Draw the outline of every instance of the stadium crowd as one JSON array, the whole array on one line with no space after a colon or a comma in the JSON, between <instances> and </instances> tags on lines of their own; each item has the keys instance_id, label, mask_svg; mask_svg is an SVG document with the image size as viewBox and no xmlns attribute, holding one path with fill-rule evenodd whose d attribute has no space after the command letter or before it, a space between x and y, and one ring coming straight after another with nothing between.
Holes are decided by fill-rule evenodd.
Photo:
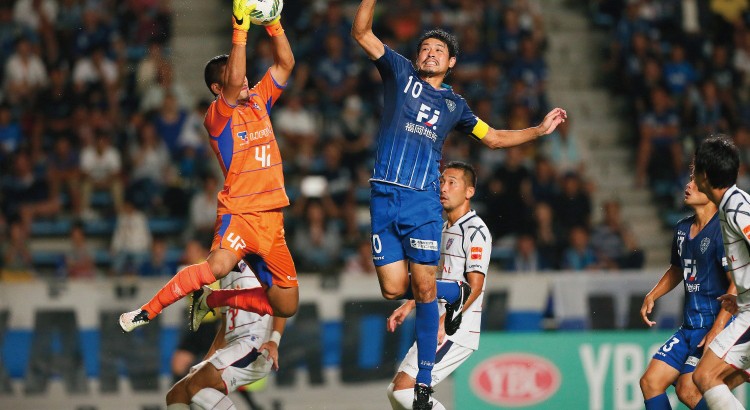
<instances>
[{"instance_id":1,"label":"stadium crowd","mask_svg":"<svg viewBox=\"0 0 750 410\"><path fill-rule=\"evenodd\" d=\"M208 95L194 96L174 80L171 53L174 15L168 0L0 0L0 239L5 279L29 274L86 277L101 275L173 275L176 264L190 261L209 247L215 220L216 193L223 181L202 126ZM374 275L370 252L367 202L377 120L382 100L377 69L352 42L350 32L355 1L302 1L284 9L283 20L297 60L293 79L271 115L285 162L286 187L293 204L286 213L289 243L299 272ZM591 186L585 178L586 152L568 122L540 142L493 153L463 135L447 139L443 160L459 159L473 163L478 169L480 185L475 205L495 237L494 264L508 271L528 272L551 269L636 268L644 261L633 238L620 219L618 201L607 202L604 221L592 222ZM466 98L477 115L496 128L521 129L537 123L550 106L546 88L548 68L543 57L547 38L539 3L531 0L479 1L442 0L436 1L401 0L398 7L380 8L375 30L387 44L407 57L415 55L414 40L425 29L437 26L456 32L460 40L458 64L448 78L452 87ZM662 68L670 60L653 57L653 29L640 34L636 27L656 26L642 19L629 20L634 6L628 7L621 24L633 29L617 35L623 44L611 58L642 61L629 45L631 37L645 40L643 60ZM712 66L717 100L734 102L724 117L705 112L706 126L737 125L744 107L725 68ZM248 80L258 79L272 61L268 38L260 36L249 42ZM708 108L695 94L705 66L694 67L695 81L682 87L685 105ZM643 89L641 108L648 114L650 93ZM670 101L680 87L674 83L662 96ZM729 37L739 41L750 51L750 36ZM689 62L697 49L687 44L683 49ZM728 43L725 59L735 60ZM629 82L641 77L627 72Z\"/></svg>"},{"instance_id":2,"label":"stadium crowd","mask_svg":"<svg viewBox=\"0 0 750 410\"><path fill-rule=\"evenodd\" d=\"M634 136L632 143L637 149L635 166L637 183L642 186L649 186L660 200L668 224L672 226L685 210L680 195L689 177L689 165L695 148L701 140L713 134L724 133L733 136L742 153L739 187L746 189L750 187L747 165L750 158L750 17L750 7L746 1L592 0L590 4L594 24L609 30L611 40L605 69L612 91L625 98Z\"/></svg>"}]
</instances>

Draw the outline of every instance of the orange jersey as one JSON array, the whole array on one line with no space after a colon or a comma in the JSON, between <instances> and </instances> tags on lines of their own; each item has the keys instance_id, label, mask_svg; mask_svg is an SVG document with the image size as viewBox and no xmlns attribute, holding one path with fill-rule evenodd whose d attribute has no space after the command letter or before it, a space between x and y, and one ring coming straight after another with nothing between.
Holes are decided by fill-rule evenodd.
<instances>
[{"instance_id":1,"label":"orange jersey","mask_svg":"<svg viewBox=\"0 0 750 410\"><path fill-rule=\"evenodd\" d=\"M238 214L275 209L288 206L290 202L285 192L281 156L269 116L270 110L283 90L283 86L276 83L268 70L263 78L249 91L250 97L246 104L234 106L229 105L223 97L219 96L210 106L205 117L204 124L210 136L210 142L224 173L225 181L223 189L218 195L218 214Z\"/></svg>"}]
</instances>

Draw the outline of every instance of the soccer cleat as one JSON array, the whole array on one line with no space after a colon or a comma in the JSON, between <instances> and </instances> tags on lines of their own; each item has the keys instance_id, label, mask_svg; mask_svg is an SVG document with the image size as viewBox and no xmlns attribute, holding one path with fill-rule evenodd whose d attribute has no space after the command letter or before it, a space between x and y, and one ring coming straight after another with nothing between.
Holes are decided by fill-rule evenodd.
<instances>
[{"instance_id":1,"label":"soccer cleat","mask_svg":"<svg viewBox=\"0 0 750 410\"><path fill-rule=\"evenodd\" d=\"M121 314L119 318L119 323L124 333L125 332L130 332L136 328L145 325L149 323L148 312L145 310L139 309L137 310Z\"/></svg>"},{"instance_id":2,"label":"soccer cleat","mask_svg":"<svg viewBox=\"0 0 750 410\"><path fill-rule=\"evenodd\" d=\"M201 289L194 291L192 295L192 301L189 316L190 321L189 325L189 329L195 333L198 329L203 319L212 309L208 306L206 301L208 296L212 293L212 289L208 286L204 285Z\"/></svg>"},{"instance_id":3,"label":"soccer cleat","mask_svg":"<svg viewBox=\"0 0 750 410\"><path fill-rule=\"evenodd\" d=\"M433 391L430 387L423 384L416 384L414 388L414 399L412 409L417 410L431 410L433 406L432 400L431 402L430 398Z\"/></svg>"},{"instance_id":4,"label":"soccer cleat","mask_svg":"<svg viewBox=\"0 0 750 410\"><path fill-rule=\"evenodd\" d=\"M471 288L466 282L460 281L459 283L460 291L459 296L455 302L451 303L446 303L445 306L446 312L444 325L445 331L447 335L453 335L457 331L461 324L462 318L462 311L465 303L468 299L471 293Z\"/></svg>"}]
</instances>

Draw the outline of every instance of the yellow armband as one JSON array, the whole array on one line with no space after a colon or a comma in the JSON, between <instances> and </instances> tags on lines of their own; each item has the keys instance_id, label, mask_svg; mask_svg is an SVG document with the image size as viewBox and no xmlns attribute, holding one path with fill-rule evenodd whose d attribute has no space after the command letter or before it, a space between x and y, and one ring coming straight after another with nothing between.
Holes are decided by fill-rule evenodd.
<instances>
[{"instance_id":1,"label":"yellow armband","mask_svg":"<svg viewBox=\"0 0 750 410\"><path fill-rule=\"evenodd\" d=\"M477 118L477 123L471 132L472 136L473 135L480 140L486 136L489 130L489 125L480 119Z\"/></svg>"}]
</instances>

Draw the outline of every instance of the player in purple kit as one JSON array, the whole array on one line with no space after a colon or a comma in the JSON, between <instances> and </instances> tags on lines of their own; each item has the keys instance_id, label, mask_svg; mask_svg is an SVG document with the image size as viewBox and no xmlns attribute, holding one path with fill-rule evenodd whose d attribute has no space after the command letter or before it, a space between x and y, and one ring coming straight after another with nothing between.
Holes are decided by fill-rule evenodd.
<instances>
[{"instance_id":1,"label":"player in purple kit","mask_svg":"<svg viewBox=\"0 0 750 410\"><path fill-rule=\"evenodd\" d=\"M683 324L654 355L640 382L647 410L672 409L666 393L668 386L675 384L678 398L691 409L708 409L707 405L692 380L692 375L705 347L722 331L731 318L731 313L721 309L721 302L716 298L728 292L735 293L735 289L723 267L724 251L718 214L716 205L697 189L693 178L685 188L685 204L692 208L696 213L677 222L672 248L671 264L657 284L645 297L641 310L642 319L649 327L657 323L649 318L656 300L682 283L685 291Z\"/></svg>"},{"instance_id":2,"label":"player in purple kit","mask_svg":"<svg viewBox=\"0 0 750 410\"><path fill-rule=\"evenodd\" d=\"M447 301L446 331L449 335L459 327L461 307L471 290L465 283L447 282L436 283L436 273L440 255L440 242L442 222L442 208L439 198L439 167L443 144L449 132L454 129L473 136L492 149L519 145L552 132L566 117L566 112L559 108L552 109L539 126L517 131L495 130L474 115L462 97L456 94L443 82L448 72L456 63L458 48L456 38L443 30L431 30L421 37L415 61L410 61L384 45L372 31L375 0L362 0L352 26L352 36L374 62L382 77L384 89L384 108L377 140L377 151L371 185L372 250L382 294L387 299L414 299L416 307L416 332L419 370L416 379L414 409L431 408L430 396L431 370L434 366L439 316L436 296Z\"/></svg>"}]
</instances>

